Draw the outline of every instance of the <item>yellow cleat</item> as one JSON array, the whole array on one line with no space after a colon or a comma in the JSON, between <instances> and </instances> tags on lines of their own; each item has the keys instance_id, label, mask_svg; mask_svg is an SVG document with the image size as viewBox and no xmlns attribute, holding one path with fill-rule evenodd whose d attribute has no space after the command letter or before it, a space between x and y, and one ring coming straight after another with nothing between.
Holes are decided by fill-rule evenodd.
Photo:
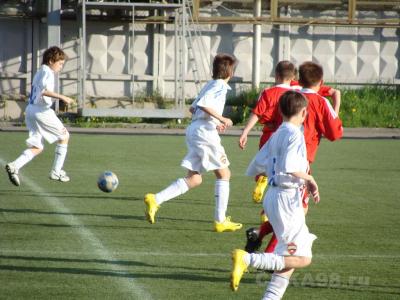
<instances>
[{"instance_id":1,"label":"yellow cleat","mask_svg":"<svg viewBox=\"0 0 400 300\"><path fill-rule=\"evenodd\" d=\"M239 249L235 249L232 253L233 269L231 275L231 288L233 291L237 291L239 287L239 284L244 273L245 272L247 272L247 268L248 266L245 261L244 257L247 253L246 251Z\"/></svg>"},{"instance_id":2,"label":"yellow cleat","mask_svg":"<svg viewBox=\"0 0 400 300\"><path fill-rule=\"evenodd\" d=\"M260 175L257 180L256 185L253 192L253 200L255 203L259 203L262 201L264 193L267 187L268 183L268 178L265 176Z\"/></svg>"},{"instance_id":3,"label":"yellow cleat","mask_svg":"<svg viewBox=\"0 0 400 300\"><path fill-rule=\"evenodd\" d=\"M215 221L214 224L214 230L217 232L223 232L227 231L228 232L232 232L238 230L242 228L242 224L240 223L236 223L231 221L231 217L227 217L224 221L220 223Z\"/></svg>"},{"instance_id":4,"label":"yellow cleat","mask_svg":"<svg viewBox=\"0 0 400 300\"><path fill-rule=\"evenodd\" d=\"M147 220L152 224L156 223L155 222L155 215L158 210L160 206L157 203L154 194L146 194L144 200L146 206L145 213Z\"/></svg>"},{"instance_id":5,"label":"yellow cleat","mask_svg":"<svg viewBox=\"0 0 400 300\"><path fill-rule=\"evenodd\" d=\"M268 221L268 218L266 214L264 213L266 212L262 212L260 215L260 218L261 224L264 223Z\"/></svg>"}]
</instances>

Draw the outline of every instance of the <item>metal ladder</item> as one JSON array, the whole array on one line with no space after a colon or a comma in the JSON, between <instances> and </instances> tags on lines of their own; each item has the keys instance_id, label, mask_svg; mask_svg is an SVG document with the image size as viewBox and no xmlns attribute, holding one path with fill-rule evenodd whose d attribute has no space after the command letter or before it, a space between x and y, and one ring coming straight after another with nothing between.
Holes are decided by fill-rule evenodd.
<instances>
[{"instance_id":1,"label":"metal ladder","mask_svg":"<svg viewBox=\"0 0 400 300\"><path fill-rule=\"evenodd\" d=\"M194 81L196 88L198 94L203 86L202 76L207 77L210 75L209 66L205 66L206 56L206 51L204 43L200 32L195 28L199 25L194 21L191 7L193 7L193 1L186 0L182 0L182 11L180 11L180 15L182 30L182 35L186 44L188 60L192 71ZM197 49L199 49L200 57L196 59L193 40L194 38L197 43ZM184 62L181 60L180 65L181 78L183 76L182 72L184 72ZM185 57L184 49L180 49L181 53L180 57ZM199 66L198 59L202 62L200 63L202 70L199 70Z\"/></svg>"}]
</instances>

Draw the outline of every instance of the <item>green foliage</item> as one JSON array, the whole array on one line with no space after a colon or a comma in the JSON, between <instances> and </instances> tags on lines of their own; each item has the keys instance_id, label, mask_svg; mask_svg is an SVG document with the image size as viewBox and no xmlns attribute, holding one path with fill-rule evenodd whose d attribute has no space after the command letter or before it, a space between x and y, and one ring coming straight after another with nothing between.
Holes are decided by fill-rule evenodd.
<instances>
[{"instance_id":1,"label":"green foliage","mask_svg":"<svg viewBox=\"0 0 400 300\"><path fill-rule=\"evenodd\" d=\"M341 92L341 100L340 116L345 127L369 127L400 128L400 86L392 85L372 85L361 88L355 89L337 87ZM134 118L100 117L75 117L69 116L63 119L68 124L81 127L117 127L126 126L123 124L148 123L156 123L165 125L169 127L180 127L189 123L191 119L184 119L179 121L175 120L152 118ZM246 123L258 99L261 89L250 89L241 92L237 95L233 96L228 96L226 103L225 115L232 119L233 123L237 125L242 125ZM158 91L150 95L142 93L137 96L136 103L149 102L156 103L158 108L169 108L173 106L173 101L170 99L163 98ZM190 105L191 100L187 100L187 105Z\"/></svg>"},{"instance_id":2,"label":"green foliage","mask_svg":"<svg viewBox=\"0 0 400 300\"><path fill-rule=\"evenodd\" d=\"M339 87L342 97L340 112L340 116L345 127L372 127L395 128L400 128L400 86L395 86L391 85L385 86L378 86L373 85L357 89L341 88ZM228 111L230 116L235 124L243 124L247 121L248 117L258 98L260 91L252 89L243 92L236 96L228 98L227 105L233 106Z\"/></svg>"},{"instance_id":3,"label":"green foliage","mask_svg":"<svg viewBox=\"0 0 400 300\"><path fill-rule=\"evenodd\" d=\"M340 116L343 121L343 124L347 127L377 127L400 128L400 86L371 86L360 89L354 90L347 89L342 90L342 98Z\"/></svg>"}]
</instances>

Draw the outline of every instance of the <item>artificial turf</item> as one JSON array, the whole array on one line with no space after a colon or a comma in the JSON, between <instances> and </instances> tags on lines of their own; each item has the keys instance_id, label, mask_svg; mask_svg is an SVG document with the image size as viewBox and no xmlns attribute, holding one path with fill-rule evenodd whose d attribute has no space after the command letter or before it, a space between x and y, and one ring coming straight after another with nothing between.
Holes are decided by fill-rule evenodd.
<instances>
[{"instance_id":1,"label":"artificial turf","mask_svg":"<svg viewBox=\"0 0 400 300\"><path fill-rule=\"evenodd\" d=\"M261 206L253 203L250 198L254 182L244 174L247 165L257 148L257 138L251 137L245 152L237 147L238 137L223 137L223 142L231 164L231 193L228 212L234 220L244 223L244 230L232 233L216 233L212 231L214 206L214 177L212 173L205 175L201 186L161 206L154 225L150 225L144 218L143 195L148 192L157 192L186 173L179 165L186 151L184 136L104 135L72 134L65 169L71 178L71 183L50 182L48 175L53 160L54 146L47 145L44 152L21 170L21 187L10 185L5 170L0 178L0 299L261 299L270 274L253 270L244 276L238 291L234 294L229 287L229 275L231 267L230 251L244 246L246 228L258 225ZM318 236L313 248L313 263L306 269L296 271L284 299L400 299L400 140L374 140L346 139L332 143L323 140L312 169L321 191L321 202L317 205L311 204L307 220L310 231ZM0 166L14 159L23 151L27 134L0 132ZM104 169L116 172L120 182L118 189L110 194L102 193L96 186L97 177Z\"/></svg>"}]
</instances>

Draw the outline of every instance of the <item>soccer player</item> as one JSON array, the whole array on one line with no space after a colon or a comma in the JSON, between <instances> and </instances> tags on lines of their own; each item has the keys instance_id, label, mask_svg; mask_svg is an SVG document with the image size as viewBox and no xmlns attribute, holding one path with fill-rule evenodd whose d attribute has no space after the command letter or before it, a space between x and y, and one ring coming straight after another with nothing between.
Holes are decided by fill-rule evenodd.
<instances>
[{"instance_id":1,"label":"soccer player","mask_svg":"<svg viewBox=\"0 0 400 300\"><path fill-rule=\"evenodd\" d=\"M319 64L312 62L305 62L299 68L299 83L303 87L301 91L305 96L309 103L307 108L308 114L304 123L304 132L308 157L307 157L310 164L314 161L321 137L324 136L330 141L334 141L342 137L343 133L342 123L336 112L340 110L340 99L334 104L335 110L328 100L318 94L323 78L323 69ZM251 228L246 231L247 237L247 242L245 249L249 252L254 252L259 247L264 236L273 231L271 224L267 221L262 224L258 230ZM277 242L275 235L273 235L265 250L270 253L273 252ZM308 198L306 193L303 200L303 206L306 214L308 209Z\"/></svg>"},{"instance_id":2,"label":"soccer player","mask_svg":"<svg viewBox=\"0 0 400 300\"><path fill-rule=\"evenodd\" d=\"M178 179L166 188L156 194L146 194L144 199L145 205L145 214L148 220L152 225L155 221L155 216L161 204L186 192L190 189L199 186L202 182L202 173L210 171L213 171L216 176L215 189L215 204L214 229L216 232L235 231L241 228L242 224L233 222L226 215L229 197L230 188L229 183L230 177L229 162L224 149L221 143L219 132L224 131L227 127L232 126L232 121L228 118L222 116L223 111L226 99L226 92L231 89L227 83L233 75L236 60L233 56L226 54L219 54L214 58L213 65L213 75L211 80L204 86L191 106L192 117L192 121L186 130L186 142L188 150L187 154L181 163L182 167L188 170L186 177Z\"/></svg>"},{"instance_id":3,"label":"soccer player","mask_svg":"<svg viewBox=\"0 0 400 300\"><path fill-rule=\"evenodd\" d=\"M28 105L25 111L25 119L26 125L29 131L29 137L26 141L28 148L15 160L6 165L6 169L11 183L16 186L20 186L19 170L36 156L42 152L44 147L43 140L51 144L57 141L54 162L49 175L50 179L62 182L68 182L70 179L62 168L66 157L69 137L69 133L51 107L53 103L52 98L57 98L63 101L68 105L74 102L74 100L66 96L54 92L55 78L55 74L61 71L67 57L65 53L59 48L54 46L46 50L43 56L42 65L35 75L33 81Z\"/></svg>"},{"instance_id":4,"label":"soccer player","mask_svg":"<svg viewBox=\"0 0 400 300\"><path fill-rule=\"evenodd\" d=\"M250 164L247 172L250 177L265 171L269 179L269 187L263 202L263 206L275 231L278 240L278 244L274 253L251 254L239 249L234 250L232 254L233 268L231 275L231 289L237 291L241 279L248 266L266 270L274 270L271 280L262 299L281 299L289 283L290 278L295 268L302 268L308 266L312 259L312 243L317 237L310 233L305 221L305 216L301 205L303 192L306 185L313 195L315 203L319 201L318 185L312 176L307 173L308 166L306 146L301 126L307 114L307 100L301 93L294 91L286 91L279 100L279 107L283 117L283 123L256 155Z\"/></svg>"},{"instance_id":5,"label":"soccer player","mask_svg":"<svg viewBox=\"0 0 400 300\"><path fill-rule=\"evenodd\" d=\"M275 81L276 85L270 88L267 88L262 91L249 119L239 139L239 148L244 149L247 143L248 134L255 125L258 122L264 125L262 135L260 138L259 149L263 146L270 137L282 123L282 118L278 111L278 102L281 95L285 92L292 89L290 85L291 81L295 78L296 72L295 66L290 61L280 61L275 68ZM267 178L264 176L256 176L256 185L253 194L253 198L254 202L259 203L261 202L264 191L267 185Z\"/></svg>"},{"instance_id":6,"label":"soccer player","mask_svg":"<svg viewBox=\"0 0 400 300\"><path fill-rule=\"evenodd\" d=\"M276 84L274 87L268 88L263 90L251 115L239 139L239 144L240 148L244 149L247 142L247 138L248 134L257 122L264 124L263 132L259 144L259 149L263 146L272 134L278 128L282 121L281 116L278 111L278 99L284 92L291 89L300 90L302 88L296 80L297 70L291 62L287 61L280 61L275 68L275 80ZM324 97L331 97L334 105L334 110L338 115L341 97L340 91L329 86L321 85L317 93ZM267 178L264 176L256 176L256 185L253 194L253 200L257 203L261 202L265 189L267 186Z\"/></svg>"},{"instance_id":7,"label":"soccer player","mask_svg":"<svg viewBox=\"0 0 400 300\"><path fill-rule=\"evenodd\" d=\"M329 97L332 99L333 107L337 115L338 114L339 114L340 105L341 101L341 94L340 90L334 88L323 84L323 81L321 81L321 84L319 89L317 93L321 96L324 97ZM295 80L294 80L290 82L290 86L294 89L297 90L301 90L303 86L300 86L299 82Z\"/></svg>"}]
</instances>

